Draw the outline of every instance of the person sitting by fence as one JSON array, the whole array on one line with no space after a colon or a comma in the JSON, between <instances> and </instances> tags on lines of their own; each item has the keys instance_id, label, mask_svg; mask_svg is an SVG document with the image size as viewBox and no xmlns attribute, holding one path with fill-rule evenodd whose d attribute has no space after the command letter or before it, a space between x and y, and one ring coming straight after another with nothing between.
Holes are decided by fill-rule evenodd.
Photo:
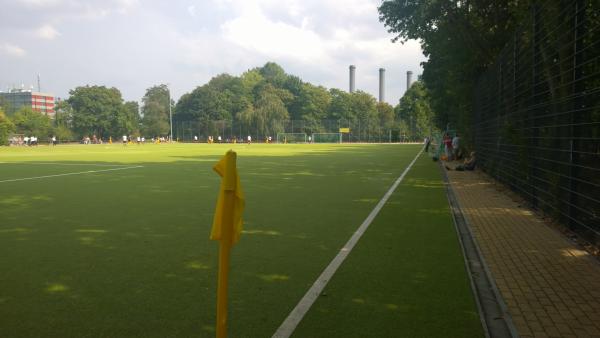
<instances>
[{"instance_id":1,"label":"person sitting by fence","mask_svg":"<svg viewBox=\"0 0 600 338\"><path fill-rule=\"evenodd\" d=\"M476 165L476 154L475 152L471 152L470 157L464 160L463 164L461 164L455 167L454 170L459 171L471 171L475 169ZM453 170L448 166L446 164L445 168L448 170Z\"/></svg>"}]
</instances>

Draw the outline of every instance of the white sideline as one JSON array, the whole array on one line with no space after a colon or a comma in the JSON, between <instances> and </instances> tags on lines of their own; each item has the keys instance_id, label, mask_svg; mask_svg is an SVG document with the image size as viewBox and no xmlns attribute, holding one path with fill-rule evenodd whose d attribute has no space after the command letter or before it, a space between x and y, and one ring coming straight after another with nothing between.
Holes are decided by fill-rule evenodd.
<instances>
[{"instance_id":1,"label":"white sideline","mask_svg":"<svg viewBox=\"0 0 600 338\"><path fill-rule=\"evenodd\" d=\"M289 338L297 326L321 293L331 278L359 240L400 183L419 157L423 151L423 147L421 150L398 178L363 222L336 256L325 269L300 301L280 326L271 338Z\"/></svg>"},{"instance_id":2,"label":"white sideline","mask_svg":"<svg viewBox=\"0 0 600 338\"><path fill-rule=\"evenodd\" d=\"M30 165L46 165L69 166L88 166L109 167L124 167L129 165L127 164L108 164L86 163L70 163L50 162L0 162L0 164L7 164Z\"/></svg>"},{"instance_id":3,"label":"white sideline","mask_svg":"<svg viewBox=\"0 0 600 338\"><path fill-rule=\"evenodd\" d=\"M124 167L108 169L100 170L94 170L78 172L50 175L33 177L13 179L5 180L1 180L0 183L12 182L28 180L31 180L47 178L64 176L94 173L121 170L140 168L144 167L142 166L132 166L130 167Z\"/></svg>"}]
</instances>

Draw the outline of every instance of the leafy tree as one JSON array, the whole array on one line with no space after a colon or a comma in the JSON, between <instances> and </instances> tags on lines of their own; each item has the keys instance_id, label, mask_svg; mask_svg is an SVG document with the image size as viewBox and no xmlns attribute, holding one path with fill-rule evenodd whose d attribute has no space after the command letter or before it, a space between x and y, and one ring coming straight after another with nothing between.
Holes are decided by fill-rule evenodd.
<instances>
[{"instance_id":1,"label":"leafy tree","mask_svg":"<svg viewBox=\"0 0 600 338\"><path fill-rule=\"evenodd\" d=\"M173 101L169 102L169 88L164 84L148 88L142 100L142 106L141 110L142 116L143 134L151 137L165 135L170 135L170 120L169 109L170 105L173 105Z\"/></svg>"},{"instance_id":2,"label":"leafy tree","mask_svg":"<svg viewBox=\"0 0 600 338\"><path fill-rule=\"evenodd\" d=\"M351 106L355 116L362 121L375 120L377 119L378 115L376 107L377 103L376 99L371 95L365 92L358 90L350 95L351 102Z\"/></svg>"},{"instance_id":3,"label":"leafy tree","mask_svg":"<svg viewBox=\"0 0 600 338\"><path fill-rule=\"evenodd\" d=\"M32 107L22 106L11 119L15 126L18 133L40 137L48 137L52 131L52 123L50 118L46 115L32 110Z\"/></svg>"},{"instance_id":4,"label":"leafy tree","mask_svg":"<svg viewBox=\"0 0 600 338\"><path fill-rule=\"evenodd\" d=\"M75 138L75 136L71 130L67 127L63 125L57 125L59 126L55 126L53 130L53 134L58 140L63 141L73 141Z\"/></svg>"},{"instance_id":5,"label":"leafy tree","mask_svg":"<svg viewBox=\"0 0 600 338\"><path fill-rule=\"evenodd\" d=\"M14 124L11 121L5 114L2 108L0 108L0 145L7 145L8 143L8 138L11 133L14 132L15 128Z\"/></svg>"},{"instance_id":6,"label":"leafy tree","mask_svg":"<svg viewBox=\"0 0 600 338\"><path fill-rule=\"evenodd\" d=\"M305 133L321 132L322 130L320 123L322 119L326 118L327 116L329 105L331 101L331 97L328 91L323 86L315 86L308 83L303 84L299 99L302 104L300 108L300 118L305 121Z\"/></svg>"},{"instance_id":7,"label":"leafy tree","mask_svg":"<svg viewBox=\"0 0 600 338\"><path fill-rule=\"evenodd\" d=\"M263 67L258 69L259 72L265 80L271 84L276 87L280 87L286 82L287 78L286 74L282 67L277 64L273 62L267 62Z\"/></svg>"},{"instance_id":8,"label":"leafy tree","mask_svg":"<svg viewBox=\"0 0 600 338\"><path fill-rule=\"evenodd\" d=\"M508 40L520 19L527 13L531 1L457 1L384 0L378 9L380 19L391 33L395 34L393 41L419 40L424 53L429 60L423 63L423 80L431 94L431 106L438 114L436 121L439 127L444 127L448 122L464 130L469 128L471 100L471 95L476 79L483 70L494 62L496 56Z\"/></svg>"},{"instance_id":9,"label":"leafy tree","mask_svg":"<svg viewBox=\"0 0 600 338\"><path fill-rule=\"evenodd\" d=\"M339 120L354 121L356 117L352 108L351 94L344 91L338 89L332 88L330 91L331 101L329 106L328 117L331 119Z\"/></svg>"},{"instance_id":10,"label":"leafy tree","mask_svg":"<svg viewBox=\"0 0 600 338\"><path fill-rule=\"evenodd\" d=\"M287 78L282 87L292 94L292 99L288 102L286 104L291 119L300 119L302 106L301 94L303 89L304 82L300 78L296 76L291 75L287 77Z\"/></svg>"},{"instance_id":11,"label":"leafy tree","mask_svg":"<svg viewBox=\"0 0 600 338\"><path fill-rule=\"evenodd\" d=\"M253 108L249 106L237 116L250 130L255 130L261 136L273 135L279 132L283 131L283 127L280 123L284 120L288 119L289 115L284 103L279 96L279 91L269 83L259 88L257 94L256 101Z\"/></svg>"},{"instance_id":12,"label":"leafy tree","mask_svg":"<svg viewBox=\"0 0 600 338\"><path fill-rule=\"evenodd\" d=\"M381 131L379 123L376 99L371 95L365 92L359 90L350 94L351 106L353 111L352 115L356 117L356 122L358 123L358 127L354 127L355 131L361 140L369 140L373 138L377 138L381 136L380 133Z\"/></svg>"},{"instance_id":13,"label":"leafy tree","mask_svg":"<svg viewBox=\"0 0 600 338\"><path fill-rule=\"evenodd\" d=\"M394 109L390 104L383 102L378 102L376 108L378 112L380 123L381 126L385 126L387 128L392 128L394 123L395 117Z\"/></svg>"},{"instance_id":14,"label":"leafy tree","mask_svg":"<svg viewBox=\"0 0 600 338\"><path fill-rule=\"evenodd\" d=\"M0 110L8 114L10 114L11 110L11 106L9 102L3 97L0 97Z\"/></svg>"},{"instance_id":15,"label":"leafy tree","mask_svg":"<svg viewBox=\"0 0 600 338\"><path fill-rule=\"evenodd\" d=\"M72 125L73 119L73 109L69 103L69 102L65 100L61 100L56 103L55 110L54 125L55 127L62 126L70 129Z\"/></svg>"},{"instance_id":16,"label":"leafy tree","mask_svg":"<svg viewBox=\"0 0 600 338\"><path fill-rule=\"evenodd\" d=\"M265 81L264 77L262 76L259 70L255 69L254 70L250 70L242 74L241 79L242 85L244 89L244 93L248 95L252 95L250 94L253 93L255 87L260 83L264 81Z\"/></svg>"},{"instance_id":17,"label":"leafy tree","mask_svg":"<svg viewBox=\"0 0 600 338\"><path fill-rule=\"evenodd\" d=\"M90 135L97 135L103 138L107 138L115 133L119 133L118 122L118 116L122 115L123 105L123 101L120 91L115 88L107 88L104 86L83 86L70 91L70 96L67 101L73 109L72 114L72 124L73 130L81 136Z\"/></svg>"},{"instance_id":18,"label":"leafy tree","mask_svg":"<svg viewBox=\"0 0 600 338\"><path fill-rule=\"evenodd\" d=\"M117 135L140 135L139 130L140 125L139 104L134 101L129 101L124 103L121 109L117 113L114 119L114 123L112 127L112 134Z\"/></svg>"},{"instance_id":19,"label":"leafy tree","mask_svg":"<svg viewBox=\"0 0 600 338\"><path fill-rule=\"evenodd\" d=\"M423 83L419 81L414 83L400 100L399 104L395 108L396 120L405 123L408 129L407 136L411 139L421 139L427 136L429 136L434 128L434 113L430 106L428 93Z\"/></svg>"}]
</instances>

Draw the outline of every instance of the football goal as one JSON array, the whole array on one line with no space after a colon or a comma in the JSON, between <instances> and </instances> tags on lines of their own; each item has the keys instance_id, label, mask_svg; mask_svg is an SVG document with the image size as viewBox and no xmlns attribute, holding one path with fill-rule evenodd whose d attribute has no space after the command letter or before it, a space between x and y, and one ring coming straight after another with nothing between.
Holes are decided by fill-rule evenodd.
<instances>
[{"instance_id":1,"label":"football goal","mask_svg":"<svg viewBox=\"0 0 600 338\"><path fill-rule=\"evenodd\" d=\"M277 143L306 143L307 139L307 134L305 133L278 133L277 136Z\"/></svg>"},{"instance_id":2,"label":"football goal","mask_svg":"<svg viewBox=\"0 0 600 338\"><path fill-rule=\"evenodd\" d=\"M312 136L312 142L317 143L342 143L342 133L313 133Z\"/></svg>"}]
</instances>

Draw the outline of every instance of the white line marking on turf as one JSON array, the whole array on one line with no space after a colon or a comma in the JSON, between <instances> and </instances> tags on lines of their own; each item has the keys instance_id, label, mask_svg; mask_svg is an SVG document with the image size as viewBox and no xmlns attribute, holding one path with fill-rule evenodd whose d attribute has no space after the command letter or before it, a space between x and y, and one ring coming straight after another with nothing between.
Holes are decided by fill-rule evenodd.
<instances>
[{"instance_id":1,"label":"white line marking on turf","mask_svg":"<svg viewBox=\"0 0 600 338\"><path fill-rule=\"evenodd\" d=\"M31 180L47 178L64 176L84 174L93 173L97 173L111 171L131 169L140 168L144 167L142 166L132 166L130 167L124 167L108 169L100 170L94 170L78 172L50 175L41 176L24 178L4 180L1 180L0 183L12 182L28 180Z\"/></svg>"},{"instance_id":2,"label":"white line marking on turf","mask_svg":"<svg viewBox=\"0 0 600 338\"><path fill-rule=\"evenodd\" d=\"M325 269L300 301L280 326L271 338L289 338L297 326L321 293L333 275L338 269L367 229L400 183L424 150L421 150L394 183L371 212L336 256Z\"/></svg>"},{"instance_id":3,"label":"white line marking on turf","mask_svg":"<svg viewBox=\"0 0 600 338\"><path fill-rule=\"evenodd\" d=\"M88 166L109 167L118 167L131 166L128 164L108 164L86 163L70 163L50 162L0 162L0 164L7 164L30 165L46 165L69 166Z\"/></svg>"}]
</instances>

